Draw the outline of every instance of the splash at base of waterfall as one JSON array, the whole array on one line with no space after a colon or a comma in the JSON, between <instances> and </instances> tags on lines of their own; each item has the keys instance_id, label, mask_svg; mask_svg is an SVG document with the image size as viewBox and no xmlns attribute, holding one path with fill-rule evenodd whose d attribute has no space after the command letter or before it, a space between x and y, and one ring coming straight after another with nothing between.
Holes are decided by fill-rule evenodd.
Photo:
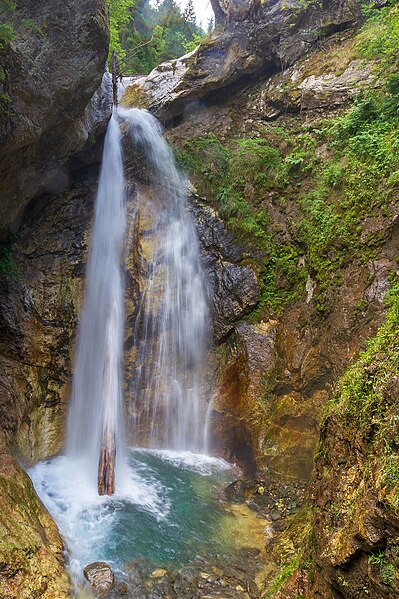
<instances>
[{"instance_id":1,"label":"splash at base of waterfall","mask_svg":"<svg viewBox=\"0 0 399 599\"><path fill-rule=\"evenodd\" d=\"M184 452L130 448L127 453L127 463L116 487L115 496L98 496L96 483L86 474L91 462L60 456L37 464L28 472L41 499L55 520L66 543L69 555L69 566L72 579L77 586L83 581L82 570L88 564L94 561L106 561L122 578L130 561L139 558L147 559L151 568L166 567L169 563L186 564L192 557L213 548L222 553L229 550L222 538L219 523L225 510L217 497L219 486L232 478L232 467L221 459Z\"/></svg>"}]
</instances>

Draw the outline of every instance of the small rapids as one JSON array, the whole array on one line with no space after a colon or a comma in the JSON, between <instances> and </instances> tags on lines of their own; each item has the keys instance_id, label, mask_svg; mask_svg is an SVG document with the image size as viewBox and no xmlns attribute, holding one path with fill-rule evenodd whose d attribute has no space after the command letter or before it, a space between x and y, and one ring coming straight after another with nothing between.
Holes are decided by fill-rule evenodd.
<instances>
[{"instance_id":1,"label":"small rapids","mask_svg":"<svg viewBox=\"0 0 399 599\"><path fill-rule=\"evenodd\" d=\"M54 518L67 545L69 556L69 570L76 586L83 582L83 568L93 561L105 561L123 578L131 560L142 558L147 559L150 569L186 563L198 554L213 550L223 553L230 550L221 540L219 526L224 511L223 504L219 501L217 488L232 478L231 465L219 459L187 452L130 448L127 452L127 463L114 496L99 496L93 478L86 475L90 462L60 456L37 464L28 471L40 498Z\"/></svg>"}]
</instances>

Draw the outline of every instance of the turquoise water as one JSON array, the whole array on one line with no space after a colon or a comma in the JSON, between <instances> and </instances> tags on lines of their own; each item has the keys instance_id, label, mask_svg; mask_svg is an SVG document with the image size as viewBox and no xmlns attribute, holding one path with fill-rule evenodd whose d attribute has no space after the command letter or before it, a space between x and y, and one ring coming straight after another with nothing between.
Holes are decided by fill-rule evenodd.
<instances>
[{"instance_id":1,"label":"turquoise water","mask_svg":"<svg viewBox=\"0 0 399 599\"><path fill-rule=\"evenodd\" d=\"M39 463L29 471L37 492L57 523L68 548L71 574L76 581L81 580L84 566L94 561L107 561L116 571L123 572L127 563L138 558L145 558L151 568L183 565L196 556L216 551L220 554L228 554L230 548L223 538L220 527L223 518L226 514L225 507L220 498L220 488L234 477L234 472L229 464L221 460L187 452L160 451L137 449L130 449L128 453L128 469L123 473L122 481L113 498L98 496L95 481L88 477L84 462L74 462L63 456Z\"/></svg>"}]
</instances>

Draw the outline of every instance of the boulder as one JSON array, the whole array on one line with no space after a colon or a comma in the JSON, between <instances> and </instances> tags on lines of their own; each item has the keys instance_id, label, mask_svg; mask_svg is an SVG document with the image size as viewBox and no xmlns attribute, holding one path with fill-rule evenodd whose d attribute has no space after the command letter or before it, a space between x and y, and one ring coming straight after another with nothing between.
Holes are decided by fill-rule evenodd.
<instances>
[{"instance_id":1,"label":"boulder","mask_svg":"<svg viewBox=\"0 0 399 599\"><path fill-rule=\"evenodd\" d=\"M100 593L105 593L111 590L114 586L114 575L110 567L107 563L103 562L95 562L86 566L83 571L85 577L88 581L93 591Z\"/></svg>"},{"instance_id":2,"label":"boulder","mask_svg":"<svg viewBox=\"0 0 399 599\"><path fill-rule=\"evenodd\" d=\"M68 599L71 595L69 578L65 569L64 547L56 526L52 519L35 494L31 480L7 452L0 431L0 502L1 508L0 531L0 597L10 599L19 599L23 597L39 597L45 599Z\"/></svg>"},{"instance_id":3,"label":"boulder","mask_svg":"<svg viewBox=\"0 0 399 599\"><path fill-rule=\"evenodd\" d=\"M238 480L234 481L230 484L224 489L224 493L227 498L234 503L243 503L255 495L263 496L266 489L265 482L254 479L248 479L246 480Z\"/></svg>"}]
</instances>

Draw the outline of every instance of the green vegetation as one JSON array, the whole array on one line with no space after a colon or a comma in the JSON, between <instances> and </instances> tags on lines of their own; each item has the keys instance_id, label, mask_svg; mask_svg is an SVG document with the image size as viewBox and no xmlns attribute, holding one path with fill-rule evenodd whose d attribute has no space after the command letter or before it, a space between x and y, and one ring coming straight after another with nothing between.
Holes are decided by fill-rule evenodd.
<instances>
[{"instance_id":1,"label":"green vegetation","mask_svg":"<svg viewBox=\"0 0 399 599\"><path fill-rule=\"evenodd\" d=\"M9 22L0 23L0 50L1 50L14 39L14 33L12 24ZM5 14L9 16L16 10L16 3L12 0L0 0L0 11Z\"/></svg>"},{"instance_id":2,"label":"green vegetation","mask_svg":"<svg viewBox=\"0 0 399 599\"><path fill-rule=\"evenodd\" d=\"M124 74L148 74L152 69L163 61L177 58L194 49L200 42L205 33L197 24L192 0L188 0L185 10L181 11L175 0L159 0L154 4L147 0L108 0L110 12L111 34L110 51L116 49ZM212 29L212 23L208 23L208 30Z\"/></svg>"},{"instance_id":3,"label":"green vegetation","mask_svg":"<svg viewBox=\"0 0 399 599\"><path fill-rule=\"evenodd\" d=\"M223 144L214 134L187 141L182 149L176 151L177 159L181 167L189 171L199 193L214 201L224 220L251 255L250 259L259 270L262 292L261 304L253 317L262 310L265 305L276 311L297 297L302 291L306 277L305 269L297 267L300 254L299 248L293 243L283 240L284 235L272 221L264 204L264 198L269 194L285 188L288 175L293 167L266 138L245 138L235 139Z\"/></svg>"},{"instance_id":4,"label":"green vegetation","mask_svg":"<svg viewBox=\"0 0 399 599\"><path fill-rule=\"evenodd\" d=\"M387 586L391 586L393 581L395 581L396 577L396 570L395 565L388 561L383 551L370 555L368 561L370 564L377 565L380 570L380 574L381 582Z\"/></svg>"},{"instance_id":5,"label":"green vegetation","mask_svg":"<svg viewBox=\"0 0 399 599\"><path fill-rule=\"evenodd\" d=\"M317 310L322 314L331 308L334 295L334 288L341 284L341 269L356 260L360 263L371 260L384 240L383 234L366 225L368 219L394 216L393 201L399 191L399 94L398 55L394 48L399 47L399 6L394 6L371 12L371 17L359 34L354 44L356 56L374 60L382 86L359 95L347 113L332 120L315 122L311 125L298 125L298 121L284 129L273 123L266 125L253 136L220 139L213 134L187 141L176 153L182 166L187 169L200 194L206 196L220 212L228 227L243 241L260 275L262 290L262 299L257 315L265 309L274 312L283 310L285 305L301 296L309 273L316 284L315 298ZM282 215L277 222L275 213Z\"/></svg>"},{"instance_id":6,"label":"green vegetation","mask_svg":"<svg viewBox=\"0 0 399 599\"><path fill-rule=\"evenodd\" d=\"M136 5L136 0L108 0L110 23L110 54L114 50L120 55L124 54L121 42L121 32L131 18L132 11Z\"/></svg>"},{"instance_id":7,"label":"green vegetation","mask_svg":"<svg viewBox=\"0 0 399 599\"><path fill-rule=\"evenodd\" d=\"M10 278L14 280L18 280L18 272L11 255L12 251L12 240L11 239L0 243L0 276Z\"/></svg>"},{"instance_id":8,"label":"green vegetation","mask_svg":"<svg viewBox=\"0 0 399 599\"><path fill-rule=\"evenodd\" d=\"M326 408L323 421L335 415L346 426L357 431L357 444L362 443L365 456L369 456L368 471L374 471L380 488L384 490L385 502L399 514L399 458L396 451L399 445L398 428L398 413L399 403L396 380L399 367L399 282L394 282L387 297L388 310L386 320L376 335L369 343L366 351L361 354L357 363L348 370L339 382L336 394Z\"/></svg>"},{"instance_id":9,"label":"green vegetation","mask_svg":"<svg viewBox=\"0 0 399 599\"><path fill-rule=\"evenodd\" d=\"M398 380L399 358L399 282L395 274L391 279L391 288L386 298L387 312L386 318L374 338L370 340L365 350L340 379L333 398L326 407L322 422L321 438L315 459L318 472L317 480L324 479L321 489L328 487L334 489L328 515L324 520L323 532L332 539L337 555L351 545L351 540L365 525L366 531L371 523L374 506L385 507L386 522L396 522L399 515L399 435L398 431L399 413L399 391ZM399 564L399 539L387 531L386 542L368 556L369 564L378 570L381 582L388 586L395 586ZM350 451L341 467L341 474L337 473L337 453L334 445L344 439ZM350 584L344 577L338 575L337 580L342 588ZM304 555L313 556L315 550L310 546ZM338 487L332 480L335 476L341 477ZM329 454L334 454L333 461Z\"/></svg>"},{"instance_id":10,"label":"green vegetation","mask_svg":"<svg viewBox=\"0 0 399 599\"><path fill-rule=\"evenodd\" d=\"M0 23L0 56L7 48L14 38L14 30L11 22L7 21ZM9 95L2 89L6 79L6 72L0 65L0 114L7 112L11 99ZM16 8L16 3L12 0L0 0L0 10L4 15L7 18L11 21L11 17Z\"/></svg>"},{"instance_id":11,"label":"green vegetation","mask_svg":"<svg viewBox=\"0 0 399 599\"><path fill-rule=\"evenodd\" d=\"M266 599L272 598L276 592L282 588L292 574L299 568L300 559L298 555L289 562L281 566L279 571L266 593L265 598Z\"/></svg>"}]
</instances>

